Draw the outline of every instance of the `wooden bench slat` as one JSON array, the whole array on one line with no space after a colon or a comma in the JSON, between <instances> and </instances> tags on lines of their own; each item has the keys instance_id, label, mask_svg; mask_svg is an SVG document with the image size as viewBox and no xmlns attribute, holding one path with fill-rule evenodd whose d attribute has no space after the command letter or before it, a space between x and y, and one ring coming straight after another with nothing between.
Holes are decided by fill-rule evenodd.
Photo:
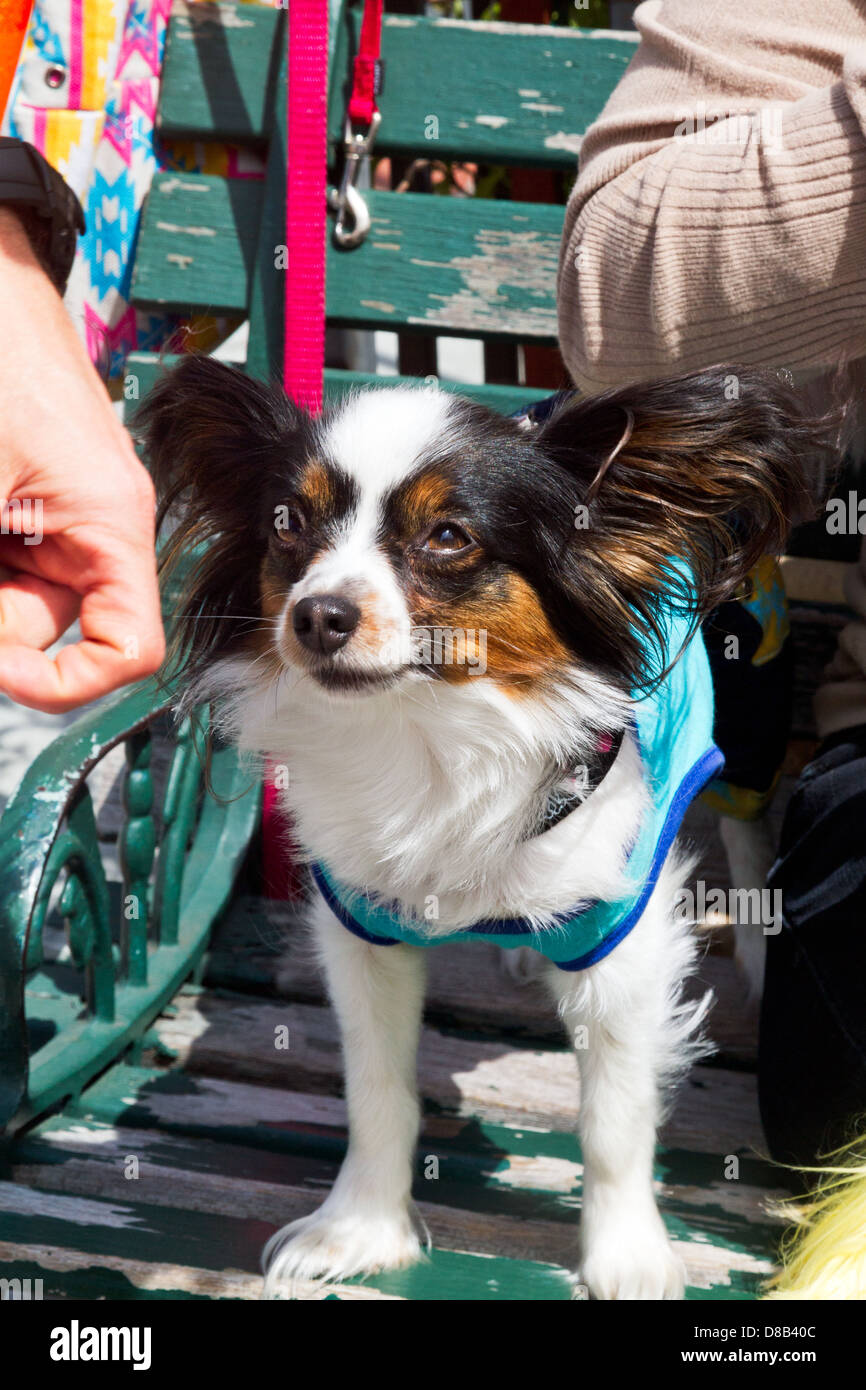
<instances>
[{"instance_id":1,"label":"wooden bench slat","mask_svg":"<svg viewBox=\"0 0 866 1390\"><path fill-rule=\"evenodd\" d=\"M285 41L284 11L271 5L223 3L219 0L197 3L175 0L168 29L161 81L157 126L163 139L194 138L244 142L268 141L274 117L274 96L279 57Z\"/></svg>"},{"instance_id":2,"label":"wooden bench slat","mask_svg":"<svg viewBox=\"0 0 866 1390\"><path fill-rule=\"evenodd\" d=\"M0 1278L26 1280L41 1281L42 1298L53 1300L142 1300L170 1298L174 1300L260 1300L262 1279L257 1274L234 1270L214 1270L162 1261L150 1261L82 1248L71 1234L70 1244L60 1246L56 1229L49 1230L48 1223L34 1215L26 1227L21 1240L0 1240ZM386 1297L378 1292L359 1286L350 1292L353 1297ZM349 1296L340 1288L339 1297Z\"/></svg>"},{"instance_id":3,"label":"wooden bench slat","mask_svg":"<svg viewBox=\"0 0 866 1390\"><path fill-rule=\"evenodd\" d=\"M474 22L386 14L382 32L382 56L385 62L385 84L379 100L382 122L377 139L377 151L444 159L470 159L499 164L574 169L582 136L600 111L636 51L637 34L502 22ZM342 138L345 100L341 75L346 73L349 53L356 51L361 11L348 6L337 38L334 81L331 88L330 133L335 143Z\"/></svg>"},{"instance_id":4,"label":"wooden bench slat","mask_svg":"<svg viewBox=\"0 0 866 1390\"><path fill-rule=\"evenodd\" d=\"M348 325L392 329L403 326L444 334L555 343L557 331L555 291L563 217L562 207L482 199L439 198L431 195L376 191L365 194L373 223L366 241L356 250L340 251L328 239L327 308L329 320Z\"/></svg>"},{"instance_id":5,"label":"wooden bench slat","mask_svg":"<svg viewBox=\"0 0 866 1390\"><path fill-rule=\"evenodd\" d=\"M257 1273L262 1245L278 1223L239 1215L141 1203L136 1197L136 1183L130 1180L125 1202L26 1187L0 1181L0 1206L5 1250L17 1248L25 1260L33 1261L36 1249L43 1244L86 1252L91 1264L104 1264L107 1256L162 1266L168 1250L173 1258L168 1270L170 1288L171 1268L201 1268L219 1273ZM429 1260L404 1271L372 1277L365 1285L401 1297L420 1299L443 1296L458 1299L569 1299L570 1285L567 1271L549 1262L490 1257L469 1252L433 1249Z\"/></svg>"},{"instance_id":6,"label":"wooden bench slat","mask_svg":"<svg viewBox=\"0 0 866 1390\"><path fill-rule=\"evenodd\" d=\"M0 1276L44 1278L43 1296L114 1299L151 1296L228 1298L261 1296L259 1265L262 1242L272 1233L272 1226L249 1218L174 1207L141 1204L136 1200L134 1180L126 1183L125 1200L30 1188L0 1180ZM371 1289L339 1286L338 1296L370 1297ZM322 1297L320 1289L299 1289L300 1296ZM481 1260L474 1261L480 1275Z\"/></svg>"},{"instance_id":7,"label":"wooden bench slat","mask_svg":"<svg viewBox=\"0 0 866 1390\"><path fill-rule=\"evenodd\" d=\"M113 1130L91 1123L65 1123L62 1115L40 1126L18 1144L10 1176L25 1187L110 1200L218 1214L278 1225L309 1213L336 1177L339 1156L322 1159L305 1154L278 1155L216 1140L207 1144L155 1130ZM426 1152L440 1160L438 1179L416 1178L415 1196L438 1249L571 1266L575 1259L581 1169L574 1165L564 1186L551 1179L549 1162L527 1160L521 1167L506 1155L494 1172L480 1173L468 1182L458 1154L421 1142L415 1171L424 1172ZM732 1272L757 1276L768 1271L767 1251L774 1245L780 1221L767 1218L763 1191L743 1183L718 1183L704 1190L681 1188L667 1181L660 1190L661 1207L687 1266L690 1285L703 1289L728 1283ZM139 1161L134 1184L127 1176L130 1155Z\"/></svg>"},{"instance_id":8,"label":"wooden bench slat","mask_svg":"<svg viewBox=\"0 0 866 1390\"><path fill-rule=\"evenodd\" d=\"M550 394L547 390L527 387L490 384L469 384L439 379L438 384L441 388L503 413L511 413L532 402L543 399ZM144 399L161 374L168 370L180 360L180 355L134 352L127 357L126 376L129 391L128 406L131 417L139 402ZM421 384L417 378L401 376L381 376L370 373L352 372L337 368L325 370L325 401L335 402L354 389L383 389L400 385L417 387Z\"/></svg>"},{"instance_id":9,"label":"wooden bench slat","mask_svg":"<svg viewBox=\"0 0 866 1390\"><path fill-rule=\"evenodd\" d=\"M521 1039L562 1041L562 1028L542 980L515 978L506 965L508 954L491 943L444 943L429 951L425 1016L441 1024ZM276 903L272 900L237 896L215 931L205 981L220 988L254 990L260 994L275 994L300 1002L321 1002L325 997L321 976L309 948L300 910L296 905ZM706 1028L724 1062L740 1066L756 1063L758 1025L747 1005L743 980L732 958L719 954L703 955L698 973L687 985L687 997L700 997L709 987L715 996Z\"/></svg>"},{"instance_id":10,"label":"wooden bench slat","mask_svg":"<svg viewBox=\"0 0 866 1390\"><path fill-rule=\"evenodd\" d=\"M341 1156L345 1146L346 1120L345 1102L336 1095L293 1089L286 1083L278 1087L192 1073L119 1063L66 1107L59 1124L84 1123L150 1129L285 1154L303 1154L330 1158ZM662 1131L662 1145L657 1151L657 1175L666 1182L710 1189L717 1183L739 1117L754 1108L754 1079L718 1068L701 1068L678 1098L678 1105ZM461 1153L464 1170L475 1165L481 1172L514 1173L513 1164L525 1171L527 1164L579 1165L581 1152L573 1128L576 1113L561 1126L526 1126L522 1116L462 1115L433 1106L422 1114L422 1143L436 1145L436 1152ZM746 1151L740 1155L740 1185L779 1188L780 1170ZM704 1133L706 1142L694 1144L694 1132Z\"/></svg>"},{"instance_id":11,"label":"wooden bench slat","mask_svg":"<svg viewBox=\"0 0 866 1390\"><path fill-rule=\"evenodd\" d=\"M181 1173L193 1170L211 1181L210 1205L191 1192L186 1201L192 1208L213 1209L213 1203L247 1182L269 1199L286 1188L305 1189L307 1200L332 1182L345 1151L345 1130L339 1127L339 1142L323 1145L315 1132L306 1131L299 1117L294 1148L254 1147L229 1129L220 1133L220 1113L233 1083L224 1083L223 1093L209 1095L211 1133L203 1145L201 1136L137 1126L112 1125L79 1115L54 1115L20 1138L9 1160L17 1181L67 1190L62 1175L73 1156L104 1168L103 1196L129 1193L122 1159L132 1153L153 1171L166 1165ZM484 1125L463 1125L452 1136L438 1131L425 1116L416 1154L417 1195L434 1209L441 1206L479 1208L531 1219L538 1216L571 1225L584 1174L575 1137ZM736 1183L721 1176L724 1168L715 1157L661 1150L657 1158L655 1186L668 1207L702 1224L720 1222L732 1231L742 1222L764 1234L786 1219L767 1205L768 1196L775 1204L790 1195L783 1185L768 1186L780 1173L757 1161L746 1162ZM270 1219L261 1202L238 1191L234 1210ZM435 1155L441 1164L438 1179L424 1178L426 1156ZM568 1138L574 1158L543 1151ZM138 1068L139 1085L150 1089L155 1078Z\"/></svg>"},{"instance_id":12,"label":"wooden bench slat","mask_svg":"<svg viewBox=\"0 0 866 1390\"><path fill-rule=\"evenodd\" d=\"M379 101L382 117L377 152L574 170L582 136L601 109L634 54L638 35L611 31L386 15L381 38L386 80ZM166 138L263 142L270 138L279 56L284 40L283 13L269 5L176 1L168 31L158 118L160 133ZM329 111L329 136L336 146L342 140L349 55L356 49L360 7L346 6L337 33Z\"/></svg>"},{"instance_id":13,"label":"wooden bench slat","mask_svg":"<svg viewBox=\"0 0 866 1390\"><path fill-rule=\"evenodd\" d=\"M43 1242L37 1233L42 1224L35 1217L33 1230L22 1245L0 1240L0 1279L42 1280L42 1298L53 1300L164 1300L262 1300L262 1281L259 1273L228 1269L214 1270L162 1261L153 1262L83 1249ZM322 1285L300 1280L295 1288L297 1300L320 1300L332 1295L341 1301L398 1301L399 1295L384 1293L366 1283Z\"/></svg>"},{"instance_id":14,"label":"wooden bench slat","mask_svg":"<svg viewBox=\"0 0 866 1390\"><path fill-rule=\"evenodd\" d=\"M412 155L429 149L431 157L483 160L498 163L573 169L583 133L598 114L634 54L638 35L610 31L385 15L381 37L386 80L379 102L383 118L378 144L379 151ZM250 141L268 139L272 117L277 58L283 37L282 12L266 5L223 3L185 3L176 3L169 27L160 100L159 125L163 137ZM330 106L330 136L337 144L342 138L345 106L344 81L350 54L356 49L361 9L347 5L337 38Z\"/></svg>"},{"instance_id":15,"label":"wooden bench slat","mask_svg":"<svg viewBox=\"0 0 866 1390\"><path fill-rule=\"evenodd\" d=\"M555 292L563 208L492 200L441 199L423 194L368 193L373 228L363 246L351 251L339 251L329 240L327 258L327 309L329 321L357 327L395 329L406 325L434 333L555 343L557 330ZM145 207L131 296L136 306L180 313L243 313L247 309L262 207L263 183L257 180L225 180L214 176L162 173L156 177Z\"/></svg>"},{"instance_id":16,"label":"wooden bench slat","mask_svg":"<svg viewBox=\"0 0 866 1390\"><path fill-rule=\"evenodd\" d=\"M162 172L155 176L144 210L130 296L137 307L186 314L205 312L220 314L245 313L249 300L249 288L262 209L263 182L255 179L226 179L208 175Z\"/></svg>"},{"instance_id":17,"label":"wooden bench slat","mask_svg":"<svg viewBox=\"0 0 866 1390\"><path fill-rule=\"evenodd\" d=\"M437 378L436 384L442 389L464 397L499 413L512 414L529 404L546 398L552 393L548 390L523 386L486 383L478 384L463 383ZM384 389L397 386L417 387L424 383L411 376L387 376L336 369L325 369L325 400L336 401L349 392L360 389Z\"/></svg>"},{"instance_id":18,"label":"wooden bench slat","mask_svg":"<svg viewBox=\"0 0 866 1390\"><path fill-rule=\"evenodd\" d=\"M201 1210L221 1209L277 1222L282 1218L279 1204L297 1198L310 1206L333 1181L344 1153L344 1144L323 1149L315 1136L298 1129L294 1150L255 1148L221 1131L216 1095L212 1097L213 1136L206 1141L175 1131L109 1125L80 1117L54 1116L18 1140L9 1171L14 1180L27 1185L122 1198L130 1193L123 1160L132 1155L138 1159L140 1177L161 1175L166 1167L178 1176L179 1205ZM509 1152L519 1131L465 1128L453 1137L429 1133L425 1123L416 1151L416 1196L428 1206L430 1219L439 1211L484 1210L502 1218L539 1219L572 1230L584 1171L579 1161L543 1154ZM720 1178L718 1164L708 1173L706 1160L680 1153L669 1167L669 1154L662 1150L657 1165L656 1189L672 1219L712 1231L730 1245L738 1231L744 1241L766 1245L785 1220L775 1205L791 1195L783 1186L766 1187L766 1170L753 1163L736 1182ZM174 1205L165 1192L175 1184L162 1182L161 1188L135 1188L136 1200ZM426 1159L433 1154L439 1161L438 1178L425 1177ZM509 1235L513 1255L520 1252ZM195 1173L195 1182L182 1176Z\"/></svg>"}]
</instances>

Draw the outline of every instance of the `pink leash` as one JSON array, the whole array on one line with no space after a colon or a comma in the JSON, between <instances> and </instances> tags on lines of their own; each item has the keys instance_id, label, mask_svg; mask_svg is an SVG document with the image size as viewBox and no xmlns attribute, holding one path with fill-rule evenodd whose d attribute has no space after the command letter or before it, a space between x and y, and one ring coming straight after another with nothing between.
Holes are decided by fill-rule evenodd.
<instances>
[{"instance_id":1,"label":"pink leash","mask_svg":"<svg viewBox=\"0 0 866 1390\"><path fill-rule=\"evenodd\" d=\"M378 110L376 98L382 88L381 34L384 0L365 0L359 44L359 51L354 60L353 75L353 86L348 106L348 115L350 123L370 126Z\"/></svg>"},{"instance_id":2,"label":"pink leash","mask_svg":"<svg viewBox=\"0 0 866 1390\"><path fill-rule=\"evenodd\" d=\"M315 415L322 409L325 329L325 244L327 193L327 114L328 0L290 0L288 33L287 228L288 268L285 293L284 386L290 396ZM384 0L365 0L358 53L354 60L352 89L347 110L349 126L369 128L378 117L376 98L382 86L381 35Z\"/></svg>"},{"instance_id":3,"label":"pink leash","mask_svg":"<svg viewBox=\"0 0 866 1390\"><path fill-rule=\"evenodd\" d=\"M328 0L293 0L289 8L288 59L286 234L288 269L285 277L283 383L288 396L315 415L322 409L325 323L325 237L326 233ZM265 778L262 817L262 872L264 893L279 900L295 896L300 886L291 846L291 824L280 807L272 768Z\"/></svg>"},{"instance_id":4,"label":"pink leash","mask_svg":"<svg viewBox=\"0 0 866 1390\"><path fill-rule=\"evenodd\" d=\"M317 415L322 408L325 324L325 236L326 232L328 0L292 0L289 9L287 147L288 156L286 229L288 257L285 297L284 384L287 393L300 405Z\"/></svg>"},{"instance_id":5,"label":"pink leash","mask_svg":"<svg viewBox=\"0 0 866 1390\"><path fill-rule=\"evenodd\" d=\"M286 236L288 267L285 283L283 383L288 395L314 415L322 410L325 331L325 252L327 205L327 122L328 0L290 0L288 38L287 171ZM272 768L265 780L262 819L262 871L264 891L268 897L283 899L297 894L299 881L291 850L291 826L279 806ZM379 55L383 0L365 0L359 51L355 61L348 121L369 126L377 110L375 98L381 86L381 63Z\"/></svg>"}]
</instances>

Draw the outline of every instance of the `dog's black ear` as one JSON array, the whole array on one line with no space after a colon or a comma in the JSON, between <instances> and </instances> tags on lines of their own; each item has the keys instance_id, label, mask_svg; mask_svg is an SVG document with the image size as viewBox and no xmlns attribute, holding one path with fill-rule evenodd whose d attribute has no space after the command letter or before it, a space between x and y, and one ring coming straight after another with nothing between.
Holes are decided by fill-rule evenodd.
<instances>
[{"instance_id":1,"label":"dog's black ear","mask_svg":"<svg viewBox=\"0 0 866 1390\"><path fill-rule=\"evenodd\" d=\"M565 563L566 581L587 595L608 622L616 616L616 640L634 678L647 680L646 650L662 651L663 642L657 618L665 607L688 614L694 623L738 590L763 554L782 550L791 527L815 511L806 473L835 452L839 417L807 418L794 390L774 372L752 368L718 367L677 378L634 384L592 397L573 399L554 415L537 437L538 448L570 473L575 485L576 525Z\"/></svg>"},{"instance_id":2,"label":"dog's black ear","mask_svg":"<svg viewBox=\"0 0 866 1390\"><path fill-rule=\"evenodd\" d=\"M214 653L227 651L244 639L254 625L259 603L257 542L265 542L259 499L271 471L288 472L311 438L311 418L294 405L279 386L260 383L238 369L204 356L188 355L157 383L134 417L132 431L141 444L157 490L159 529L168 517L172 529L162 540L159 569L164 578L183 566L182 596L170 645L170 667L196 674Z\"/></svg>"}]
</instances>

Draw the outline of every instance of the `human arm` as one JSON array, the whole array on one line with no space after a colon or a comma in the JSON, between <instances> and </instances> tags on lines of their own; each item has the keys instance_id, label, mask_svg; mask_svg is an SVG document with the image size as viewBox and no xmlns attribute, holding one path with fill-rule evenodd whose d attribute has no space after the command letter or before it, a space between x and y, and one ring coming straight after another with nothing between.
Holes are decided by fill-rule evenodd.
<instances>
[{"instance_id":1,"label":"human arm","mask_svg":"<svg viewBox=\"0 0 866 1390\"><path fill-rule=\"evenodd\" d=\"M154 555L154 496L149 477L142 467L55 289L40 266L16 213L0 206L0 501L29 501L35 515L41 512L43 537L37 544L15 531L14 509L0 512L4 533L0 539L0 690L25 705L51 712L65 711L156 670L164 650ZM82 638L50 658L45 651L78 617Z\"/></svg>"}]
</instances>

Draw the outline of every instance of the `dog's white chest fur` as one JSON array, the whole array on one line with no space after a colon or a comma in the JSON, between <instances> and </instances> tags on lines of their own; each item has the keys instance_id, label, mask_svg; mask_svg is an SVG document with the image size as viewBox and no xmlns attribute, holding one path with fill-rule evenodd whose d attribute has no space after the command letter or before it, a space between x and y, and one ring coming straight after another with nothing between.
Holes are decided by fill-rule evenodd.
<instances>
[{"instance_id":1,"label":"dog's white chest fur","mask_svg":"<svg viewBox=\"0 0 866 1390\"><path fill-rule=\"evenodd\" d=\"M242 747L266 754L284 769L282 797L306 854L325 863L346 884L400 902L407 911L429 922L431 935L467 926L485 917L524 917L539 925L586 899L607 899L622 895L625 848L634 837L645 799L636 747L628 735L613 768L587 802L542 836L528 837L528 831L575 730L584 726L581 694L570 686L544 702L514 702L486 682L454 689L419 679L401 690L349 701L331 698L289 677L278 689L229 707L233 735Z\"/></svg>"}]
</instances>

